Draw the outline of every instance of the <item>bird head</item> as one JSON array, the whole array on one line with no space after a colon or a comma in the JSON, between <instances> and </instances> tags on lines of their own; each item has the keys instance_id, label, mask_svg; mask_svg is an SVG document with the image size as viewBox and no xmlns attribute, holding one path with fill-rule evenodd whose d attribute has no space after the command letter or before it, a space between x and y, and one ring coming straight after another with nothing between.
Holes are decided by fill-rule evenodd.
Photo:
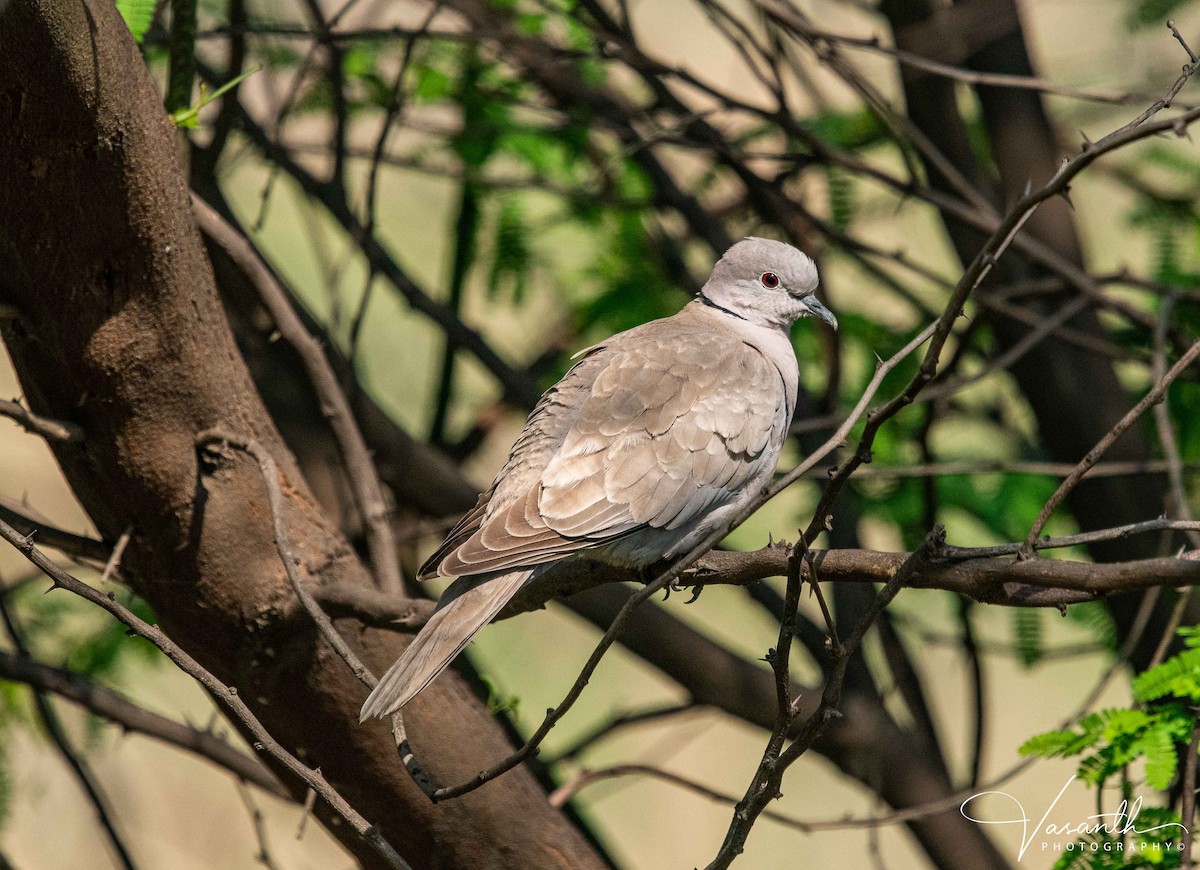
<instances>
[{"instance_id":1,"label":"bird head","mask_svg":"<svg viewBox=\"0 0 1200 870\"><path fill-rule=\"evenodd\" d=\"M750 237L731 246L714 267L712 274L699 293L701 300L730 314L754 323L788 329L800 317L813 316L837 330L837 318L815 296L818 280L817 270L811 258L793 246L773 240Z\"/></svg>"}]
</instances>

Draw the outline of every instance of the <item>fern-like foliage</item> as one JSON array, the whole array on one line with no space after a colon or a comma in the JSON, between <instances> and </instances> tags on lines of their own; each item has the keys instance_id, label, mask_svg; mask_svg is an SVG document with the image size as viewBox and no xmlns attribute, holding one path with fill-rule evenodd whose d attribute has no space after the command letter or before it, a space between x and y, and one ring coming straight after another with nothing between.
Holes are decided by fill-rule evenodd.
<instances>
[{"instance_id":1,"label":"fern-like foliage","mask_svg":"<svg viewBox=\"0 0 1200 870\"><path fill-rule=\"evenodd\" d=\"M1169 695L1188 698L1194 701L1200 701L1200 649L1192 647L1186 650L1134 678L1133 689L1135 699L1142 702L1152 701Z\"/></svg>"},{"instance_id":2,"label":"fern-like foliage","mask_svg":"<svg viewBox=\"0 0 1200 870\"><path fill-rule=\"evenodd\" d=\"M1097 788L1141 760L1146 786L1159 792L1169 789L1184 763L1179 751L1189 746L1193 731L1197 726L1196 707L1200 702L1200 628L1194 627L1179 631L1186 649L1133 679L1134 706L1126 708L1112 708L1091 713L1074 728L1060 729L1033 736L1020 749L1021 754L1052 758L1080 757L1076 776ZM1054 865L1054 870L1102 870L1106 868L1179 867L1180 817L1169 807L1143 807L1136 813L1136 834L1100 832L1077 840Z\"/></svg>"}]
</instances>

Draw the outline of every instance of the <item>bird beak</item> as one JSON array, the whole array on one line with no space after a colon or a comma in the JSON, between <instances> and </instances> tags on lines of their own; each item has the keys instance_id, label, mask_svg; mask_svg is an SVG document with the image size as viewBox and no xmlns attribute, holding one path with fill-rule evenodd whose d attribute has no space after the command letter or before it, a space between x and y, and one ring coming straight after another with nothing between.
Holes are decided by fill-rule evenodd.
<instances>
[{"instance_id":1,"label":"bird beak","mask_svg":"<svg viewBox=\"0 0 1200 870\"><path fill-rule=\"evenodd\" d=\"M836 317L829 309L819 302L815 295L811 294L804 297L801 301L811 316L815 317L828 325L834 330L838 330L838 322Z\"/></svg>"}]
</instances>

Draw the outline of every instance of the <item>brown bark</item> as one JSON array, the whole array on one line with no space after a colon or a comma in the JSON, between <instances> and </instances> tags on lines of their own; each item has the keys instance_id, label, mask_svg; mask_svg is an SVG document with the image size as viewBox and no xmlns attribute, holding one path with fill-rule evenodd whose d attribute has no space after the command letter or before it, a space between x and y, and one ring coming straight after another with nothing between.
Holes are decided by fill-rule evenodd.
<instances>
[{"instance_id":1,"label":"brown bark","mask_svg":"<svg viewBox=\"0 0 1200 870\"><path fill-rule=\"evenodd\" d=\"M197 459L195 434L216 425L253 437L274 455L286 480L286 520L313 583L367 583L365 571L333 524L321 513L254 389L225 321L174 156L173 134L138 52L112 4L101 1L12 0L0 15L0 301L15 307L19 316L4 322L3 336L33 410L83 426L84 441L54 445L56 458L83 505L107 539L131 525L135 529L123 565L168 632L225 681L236 685L274 736L314 764L419 867L594 867L602 864L525 771L518 770L461 800L434 807L406 778L384 725L358 726L357 709L366 692L298 616L276 554L259 470L249 458L231 454L215 469ZM461 681L450 677L409 707L408 732L428 763L448 779L461 779L510 749L498 727ZM338 625L377 670L397 656L401 640L343 619Z\"/></svg>"}]
</instances>

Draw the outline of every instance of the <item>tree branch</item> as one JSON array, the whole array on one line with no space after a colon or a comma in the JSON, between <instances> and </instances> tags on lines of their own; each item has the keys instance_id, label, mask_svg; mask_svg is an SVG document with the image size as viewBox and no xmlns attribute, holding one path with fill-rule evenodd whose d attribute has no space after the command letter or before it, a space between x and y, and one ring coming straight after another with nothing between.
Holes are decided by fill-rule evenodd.
<instances>
[{"instance_id":1,"label":"tree branch","mask_svg":"<svg viewBox=\"0 0 1200 870\"><path fill-rule=\"evenodd\" d=\"M294 797L282 784L277 776L256 758L246 755L210 731L195 729L136 705L120 694L97 684L77 673L37 662L28 657L0 651L0 679L26 684L40 691L52 693L80 705L100 717L119 726L125 732L141 734L192 753L231 773L240 780L250 783L279 798L292 801Z\"/></svg>"},{"instance_id":2,"label":"tree branch","mask_svg":"<svg viewBox=\"0 0 1200 870\"><path fill-rule=\"evenodd\" d=\"M0 416L10 418L28 432L49 440L66 442L83 440L84 435L82 427L73 422L48 419L34 414L17 401L0 400Z\"/></svg>"},{"instance_id":3,"label":"tree branch","mask_svg":"<svg viewBox=\"0 0 1200 870\"><path fill-rule=\"evenodd\" d=\"M319 771L308 767L283 747L265 728L239 695L236 688L225 685L165 635L160 629L147 623L110 596L103 594L64 571L42 553L32 542L0 519L0 535L53 581L55 587L65 589L101 607L137 635L151 642L178 667L201 684L215 701L248 730L265 752L312 790L369 845L387 866L400 870L412 870L376 827L367 822L330 784Z\"/></svg>"}]
</instances>

